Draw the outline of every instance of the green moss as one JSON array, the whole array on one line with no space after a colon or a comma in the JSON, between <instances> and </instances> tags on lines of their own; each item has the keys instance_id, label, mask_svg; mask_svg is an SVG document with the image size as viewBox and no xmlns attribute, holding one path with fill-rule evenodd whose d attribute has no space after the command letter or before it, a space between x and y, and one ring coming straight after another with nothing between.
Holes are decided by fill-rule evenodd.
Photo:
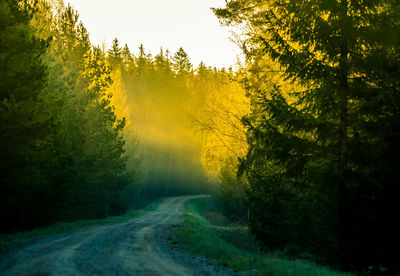
<instances>
[{"instance_id":1,"label":"green moss","mask_svg":"<svg viewBox=\"0 0 400 276\"><path fill-rule=\"evenodd\" d=\"M309 261L297 260L290 260L276 257L271 254L262 254L253 249L240 249L233 244L242 244L244 237L249 235L244 227L237 226L233 227L228 227L214 226L203 216L205 207L210 206L212 200L207 198L193 200L187 204L185 212L183 216L183 225L176 234L176 241L183 245L186 249L196 254L205 256L216 265L227 266L231 268L235 271L247 272L248 274L269 275L308 275L329 276L350 275L344 273L332 271L331 269L319 266Z\"/></svg>"}]
</instances>

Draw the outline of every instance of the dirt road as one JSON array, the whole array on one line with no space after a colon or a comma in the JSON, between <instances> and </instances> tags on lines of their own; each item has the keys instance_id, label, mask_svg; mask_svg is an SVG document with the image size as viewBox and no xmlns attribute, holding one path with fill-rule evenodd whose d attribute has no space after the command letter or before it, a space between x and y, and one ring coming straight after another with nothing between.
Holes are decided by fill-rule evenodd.
<instances>
[{"instance_id":1,"label":"dirt road","mask_svg":"<svg viewBox=\"0 0 400 276\"><path fill-rule=\"evenodd\" d=\"M198 274L189 266L175 260L171 256L161 249L158 241L162 232L173 224L177 223L184 209L185 202L191 199L204 196L182 196L167 199L154 211L146 213L140 217L121 223L92 226L69 233L41 238L14 251L5 256L0 261L0 275L7 275L193 275Z\"/></svg>"}]
</instances>

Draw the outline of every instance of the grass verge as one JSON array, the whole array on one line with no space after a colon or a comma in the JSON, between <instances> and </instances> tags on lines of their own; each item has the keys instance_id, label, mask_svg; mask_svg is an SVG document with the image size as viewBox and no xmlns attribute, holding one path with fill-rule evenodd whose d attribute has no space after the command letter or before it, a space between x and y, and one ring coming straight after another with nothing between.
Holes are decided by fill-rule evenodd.
<instances>
[{"instance_id":1,"label":"grass verge","mask_svg":"<svg viewBox=\"0 0 400 276\"><path fill-rule=\"evenodd\" d=\"M311 276L315 275L322 276L329 276L350 275L342 272L336 272L328 268L320 266L308 261L298 260L291 260L277 257L272 254L262 254L251 249L253 247L236 246L243 243L248 238L242 238L249 235L243 227L236 226L232 227L216 226L211 224L204 216L204 211L211 203L212 199L204 198L191 200L187 205L183 218L183 225L175 234L176 241L184 246L187 250L199 255L207 257L209 261L217 265L226 266L237 272L246 272L247 275L304 275Z\"/></svg>"},{"instance_id":2,"label":"grass verge","mask_svg":"<svg viewBox=\"0 0 400 276\"><path fill-rule=\"evenodd\" d=\"M115 223L122 222L141 215L146 212L155 210L158 206L165 198L161 198L148 205L144 208L139 210L131 210L123 215L119 216L113 216L102 219L93 219L79 220L71 222L58 222L54 224L47 227L36 228L30 231L14 233L10 234L0 234L0 252L5 252L11 249L16 247L26 240L33 237L37 236L69 232L83 227L99 224L111 223Z\"/></svg>"}]
</instances>

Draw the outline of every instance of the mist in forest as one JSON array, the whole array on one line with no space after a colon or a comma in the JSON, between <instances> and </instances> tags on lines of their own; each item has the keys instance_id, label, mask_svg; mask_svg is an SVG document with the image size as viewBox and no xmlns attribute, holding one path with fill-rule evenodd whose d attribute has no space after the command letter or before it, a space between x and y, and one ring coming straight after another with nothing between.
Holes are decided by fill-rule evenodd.
<instances>
[{"instance_id":1,"label":"mist in forest","mask_svg":"<svg viewBox=\"0 0 400 276\"><path fill-rule=\"evenodd\" d=\"M141 159L139 176L141 181L144 194L157 196L181 193L205 193L206 173L200 161L201 149L201 141L195 132L189 114L190 96L185 86L178 86L184 83L185 79L179 80L172 77L164 80L157 78L157 72L153 71L154 76L148 76L148 87L143 83L143 79L137 79L137 83L133 82L127 84L127 103L131 110L130 118L137 137L137 155Z\"/></svg>"},{"instance_id":2,"label":"mist in forest","mask_svg":"<svg viewBox=\"0 0 400 276\"><path fill-rule=\"evenodd\" d=\"M233 38L244 48L245 62L233 68L214 68L202 63L194 67L184 47L172 52L162 48L156 53L147 51L146 45L122 45L116 37L109 48L92 44L88 32L75 9L59 0L1 0L0 5L0 213L1 218L0 233L19 232L59 222L120 216L157 198L185 194L211 194L218 211L231 222L241 224L250 229L261 249L270 252L283 252L276 255L304 259L363 275L399 275L397 212L399 188L400 140L400 76L400 5L398 1L355 1L343 0L323 1L229 0L224 7L212 9L222 24L236 31ZM9 243L8 237L0 235L0 245Z\"/></svg>"},{"instance_id":3,"label":"mist in forest","mask_svg":"<svg viewBox=\"0 0 400 276\"><path fill-rule=\"evenodd\" d=\"M146 50L143 45L139 45L139 55L133 55L127 44L123 48L116 37L111 48L106 52L107 60L113 70L112 77L114 82L108 91L113 95L111 101L118 116L127 118L127 125L124 130L128 157L136 157L130 163L135 164L134 168L137 180L141 187L141 198L150 198L175 194L207 193L217 189L215 183L218 179L219 168L233 153L227 153L227 144L242 152L245 148L243 129L240 125L240 117L234 117L225 111L237 108L237 113L244 112L240 107L247 106L243 91L238 83L233 80L233 73L223 69L210 68L203 63L194 69L187 54L182 47L175 53L162 49L154 56ZM214 130L223 128L223 124L238 128L242 132L238 135L239 145L232 145L231 133L217 137L213 137ZM227 96L220 93L224 90L231 92ZM239 94L241 102L233 104Z\"/></svg>"}]
</instances>

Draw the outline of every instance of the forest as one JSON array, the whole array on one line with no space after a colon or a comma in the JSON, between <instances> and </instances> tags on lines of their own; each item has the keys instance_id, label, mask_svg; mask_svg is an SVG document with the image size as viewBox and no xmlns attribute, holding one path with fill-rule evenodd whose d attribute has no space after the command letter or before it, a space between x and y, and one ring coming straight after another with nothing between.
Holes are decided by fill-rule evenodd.
<instances>
[{"instance_id":1,"label":"forest","mask_svg":"<svg viewBox=\"0 0 400 276\"><path fill-rule=\"evenodd\" d=\"M202 63L195 67L183 47L174 53L162 48L154 56L138 40L138 55L115 37L111 46L93 45L77 11L59 0L0 0L0 199L1 233L19 232L58 222L115 216L145 205L155 199L176 195L212 194L226 217L235 222L248 225L262 251L282 250L288 256L307 259L333 268L365 275L398 275L400 264L397 251L400 245L398 219L400 180L397 170L400 164L400 2L393 0L372 1L362 0L227 0L225 8L212 8L222 25L232 28L246 58L231 68L214 68Z\"/></svg>"}]
</instances>

